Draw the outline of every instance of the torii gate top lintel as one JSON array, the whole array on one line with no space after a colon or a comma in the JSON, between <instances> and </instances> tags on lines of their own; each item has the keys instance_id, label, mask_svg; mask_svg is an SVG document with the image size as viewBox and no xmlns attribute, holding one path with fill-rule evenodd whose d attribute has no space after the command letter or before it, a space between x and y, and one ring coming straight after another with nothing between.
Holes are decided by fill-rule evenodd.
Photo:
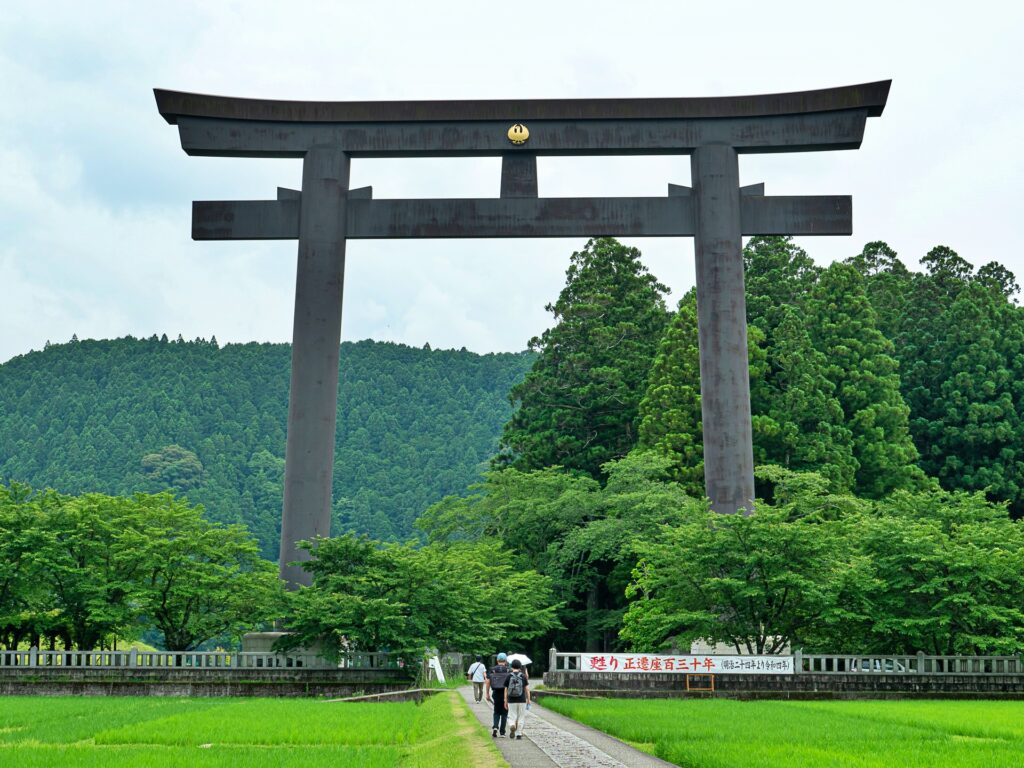
<instances>
[{"instance_id":1,"label":"torii gate top lintel","mask_svg":"<svg viewBox=\"0 0 1024 768\"><path fill-rule=\"evenodd\" d=\"M169 124L177 124L179 117L195 117L261 121L306 122L387 122L529 120L673 119L761 117L867 108L869 116L881 116L885 105L892 80L869 83L789 93L720 97L592 99L385 101L303 101L242 98L154 89L159 111Z\"/></svg>"},{"instance_id":2,"label":"torii gate top lintel","mask_svg":"<svg viewBox=\"0 0 1024 768\"><path fill-rule=\"evenodd\" d=\"M300 157L313 145L337 145L352 157L423 156L485 156L520 151L536 154L686 154L702 144L727 143L741 153L853 148L859 147L866 117L882 115L891 81L791 93L729 97L625 99L325 102L268 100L217 96L155 89L158 110L168 123L179 126L183 150L192 155ZM530 140L516 147L509 144L502 125L532 122Z\"/></svg>"}]
</instances>

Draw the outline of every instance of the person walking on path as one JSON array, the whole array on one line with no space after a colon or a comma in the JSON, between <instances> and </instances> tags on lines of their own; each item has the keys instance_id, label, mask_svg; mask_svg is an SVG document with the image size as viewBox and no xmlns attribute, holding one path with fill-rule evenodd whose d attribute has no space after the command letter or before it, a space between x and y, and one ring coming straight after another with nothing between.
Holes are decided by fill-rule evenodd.
<instances>
[{"instance_id":1,"label":"person walking on path","mask_svg":"<svg viewBox=\"0 0 1024 768\"><path fill-rule=\"evenodd\" d=\"M484 684L486 677L486 668L482 661L482 657L477 655L475 661L469 668L467 672L467 678L473 683L474 701L479 704L483 697Z\"/></svg>"},{"instance_id":2,"label":"person walking on path","mask_svg":"<svg viewBox=\"0 0 1024 768\"><path fill-rule=\"evenodd\" d=\"M488 671L486 682L486 699L489 703L493 703L492 737L496 738L499 734L504 737L506 731L508 712L507 705L505 699L505 686L511 671L507 665L507 655L500 652L497 656L497 664Z\"/></svg>"},{"instance_id":3,"label":"person walking on path","mask_svg":"<svg viewBox=\"0 0 1024 768\"><path fill-rule=\"evenodd\" d=\"M505 687L505 696L507 716L510 722L509 729L509 739L522 739L526 720L526 713L531 701L528 678L519 659L514 659L511 664L511 671Z\"/></svg>"}]
</instances>

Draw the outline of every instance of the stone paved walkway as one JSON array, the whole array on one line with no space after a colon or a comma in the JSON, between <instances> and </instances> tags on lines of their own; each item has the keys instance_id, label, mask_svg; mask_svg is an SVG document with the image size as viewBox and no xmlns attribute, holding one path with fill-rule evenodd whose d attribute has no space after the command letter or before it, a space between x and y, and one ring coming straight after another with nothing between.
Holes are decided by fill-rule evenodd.
<instances>
[{"instance_id":1,"label":"stone paved walkway","mask_svg":"<svg viewBox=\"0 0 1024 768\"><path fill-rule=\"evenodd\" d=\"M511 768L666 768L670 764L640 751L608 735L546 709L533 703L527 719L523 739L513 740L498 737L496 743ZM473 701L471 686L458 689L482 725L490 732L492 707L484 702L478 704Z\"/></svg>"}]
</instances>

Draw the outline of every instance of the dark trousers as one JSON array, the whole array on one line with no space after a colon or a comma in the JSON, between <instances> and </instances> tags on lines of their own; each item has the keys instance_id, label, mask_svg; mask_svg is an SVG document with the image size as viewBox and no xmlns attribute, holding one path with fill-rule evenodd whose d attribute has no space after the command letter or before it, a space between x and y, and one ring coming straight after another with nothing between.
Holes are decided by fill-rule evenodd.
<instances>
[{"instance_id":1,"label":"dark trousers","mask_svg":"<svg viewBox=\"0 0 1024 768\"><path fill-rule=\"evenodd\" d=\"M498 729L501 735L505 734L507 724L508 712L505 706L505 689L492 689L491 693L493 698L494 711L493 712L493 723L492 728Z\"/></svg>"}]
</instances>

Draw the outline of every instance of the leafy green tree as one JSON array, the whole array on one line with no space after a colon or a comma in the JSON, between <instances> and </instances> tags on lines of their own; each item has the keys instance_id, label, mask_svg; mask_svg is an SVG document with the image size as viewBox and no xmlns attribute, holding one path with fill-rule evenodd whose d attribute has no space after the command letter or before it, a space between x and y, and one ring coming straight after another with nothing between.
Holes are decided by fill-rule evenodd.
<instances>
[{"instance_id":1,"label":"leafy green tree","mask_svg":"<svg viewBox=\"0 0 1024 768\"><path fill-rule=\"evenodd\" d=\"M185 491L202 483L203 465L196 454L178 445L169 445L156 452L144 455L141 461L144 472L160 486Z\"/></svg>"},{"instance_id":2,"label":"leafy green tree","mask_svg":"<svg viewBox=\"0 0 1024 768\"><path fill-rule=\"evenodd\" d=\"M954 294L959 292L968 282L973 272L973 266L952 249L947 246L939 245L930 250L921 260L922 265L926 268L927 273L938 285L943 287L949 293Z\"/></svg>"},{"instance_id":3,"label":"leafy green tree","mask_svg":"<svg viewBox=\"0 0 1024 768\"><path fill-rule=\"evenodd\" d=\"M901 389L914 419L925 412L937 395L932 389L942 380L943 361L936 356L936 347L946 331L940 320L967 283L972 268L950 249L940 246L930 252L931 257L921 260L929 270L925 274L914 273L901 285L895 286L905 297L899 317L894 319L889 336L894 340L896 353L900 363Z\"/></svg>"},{"instance_id":4,"label":"leafy green tree","mask_svg":"<svg viewBox=\"0 0 1024 768\"><path fill-rule=\"evenodd\" d=\"M573 253L564 288L557 301L546 309L554 314L557 324L530 342L530 348L540 353L524 381L511 389L510 400L519 407L505 426L498 464L528 470L557 465L602 479L601 465L626 455L636 443L637 412L657 346L668 319L663 298L668 289L642 266L638 249L625 247L612 238L590 239L583 251Z\"/></svg>"},{"instance_id":5,"label":"leafy green tree","mask_svg":"<svg viewBox=\"0 0 1024 768\"><path fill-rule=\"evenodd\" d=\"M867 298L863 277L852 265L835 263L822 273L808 301L807 310L813 321L809 326L814 347L827 359L825 374L835 387L835 396L843 410L845 425L852 432L853 455L858 464L854 486L858 494L879 497L895 489L919 486L924 480L923 473L915 466L918 455L909 433L909 410L900 393L900 382L893 344L878 330L874 311Z\"/></svg>"},{"instance_id":6,"label":"leafy green tree","mask_svg":"<svg viewBox=\"0 0 1024 768\"><path fill-rule=\"evenodd\" d=\"M136 507L131 499L93 494L71 497L47 494L42 497L41 508L45 516L44 543L40 554L39 580L49 594L50 605L59 615L61 628L59 632L67 647L86 649L100 648L111 637L130 637L138 632L138 572L134 563L124 560L121 539L123 532L137 524Z\"/></svg>"},{"instance_id":7,"label":"leafy green tree","mask_svg":"<svg viewBox=\"0 0 1024 768\"><path fill-rule=\"evenodd\" d=\"M165 493L157 496L137 496L138 524L125 530L120 540L120 558L139 579L135 595L141 612L163 636L165 649L176 651L192 651L211 638L242 634L279 615L283 598L276 565L259 557L257 543L242 526L220 526L204 520L201 509Z\"/></svg>"},{"instance_id":8,"label":"leafy green tree","mask_svg":"<svg viewBox=\"0 0 1024 768\"><path fill-rule=\"evenodd\" d=\"M586 650L609 651L621 646L617 636L627 606L626 593L633 568L640 556L644 543L655 536L662 526L676 524L685 519L688 511L706 507L702 498L689 495L681 485L668 481L674 467L670 459L650 451L635 450L625 458L606 466L609 477L606 486L595 495L593 510L587 523L569 531L562 541L550 547L556 578L567 586L567 592L576 599L566 607L563 623L582 628Z\"/></svg>"},{"instance_id":9,"label":"leafy green tree","mask_svg":"<svg viewBox=\"0 0 1024 768\"><path fill-rule=\"evenodd\" d=\"M137 636L149 624L161 632L169 650L192 650L208 639L250 628L275 615L281 589L275 565L259 558L256 541L240 526L223 526L204 520L201 509L167 493L155 496L113 497L97 494L68 497L49 491L35 493L25 485L0 486L0 638L10 646L27 641L40 648L43 637L53 649L59 638L66 648L95 649Z\"/></svg>"},{"instance_id":10,"label":"leafy green tree","mask_svg":"<svg viewBox=\"0 0 1024 768\"><path fill-rule=\"evenodd\" d=\"M948 489L985 490L991 499L1008 501L1015 516L1024 510L1019 452L1016 448L1022 435L1019 361L1022 335L1021 312L1010 301L1018 290L1014 274L994 261L974 272L973 266L947 246L936 246L922 260L925 273L910 273L884 243L869 243L861 255L850 260L865 277L867 294L879 317L879 327L893 342L899 365L902 395L910 410L910 431L920 455L919 466Z\"/></svg>"},{"instance_id":11,"label":"leafy green tree","mask_svg":"<svg viewBox=\"0 0 1024 768\"><path fill-rule=\"evenodd\" d=\"M37 646L39 635L48 627L47 594L41 587L39 579L39 558L45 543L38 502L28 487L15 484L10 487L0 485L0 641L7 650L16 649L23 640L34 640Z\"/></svg>"},{"instance_id":12,"label":"leafy green tree","mask_svg":"<svg viewBox=\"0 0 1024 768\"><path fill-rule=\"evenodd\" d=\"M345 650L370 651L385 649L409 658L419 658L426 649L454 650L490 647L543 634L557 624L548 578L528 569L516 568L510 553L495 542L451 545L431 544L420 549L406 544L384 544L348 534L317 542L305 567L314 575L312 586L291 594L290 634L281 640L281 647L320 647L327 654L335 656Z\"/></svg>"},{"instance_id":13,"label":"leafy green tree","mask_svg":"<svg viewBox=\"0 0 1024 768\"><path fill-rule=\"evenodd\" d=\"M859 605L861 620L844 629L843 635L860 638L862 649L881 653L988 654L1016 654L1024 645L1024 523L1012 521L1002 506L987 503L982 495L933 490L919 493L899 492L877 503L877 511L849 527L871 564L872 574L863 591L850 595L849 606Z\"/></svg>"},{"instance_id":14,"label":"leafy green tree","mask_svg":"<svg viewBox=\"0 0 1024 768\"><path fill-rule=\"evenodd\" d=\"M778 653L834 610L845 576L850 541L842 536L839 523L818 514L798 515L792 502L776 507L759 502L756 515L719 515L707 509L690 510L687 519L679 525L665 526L657 536L643 546L627 593L631 598L621 635L634 650L654 651L671 645L686 647L698 638L728 644L743 653Z\"/></svg>"},{"instance_id":15,"label":"leafy green tree","mask_svg":"<svg viewBox=\"0 0 1024 768\"><path fill-rule=\"evenodd\" d=\"M593 578L576 578L576 574L565 574L559 556L560 544L571 531L585 524L596 516L600 484L589 476L569 474L556 467L524 473L512 468L488 473L484 482L474 486L466 497L448 497L428 509L417 523L432 542L474 542L499 541L512 552L517 567L536 571L552 579L553 601L559 605L559 620L569 629L570 635L559 635L559 642L599 647L598 628L601 624L600 587Z\"/></svg>"},{"instance_id":16,"label":"leafy green tree","mask_svg":"<svg viewBox=\"0 0 1024 768\"><path fill-rule=\"evenodd\" d=\"M634 451L624 459L605 466L608 477L605 487L587 476L573 476L554 468L525 473L512 469L491 473L469 498L449 498L431 508L419 521L433 541L482 540L497 536L514 554L518 562L551 578L560 620L566 628L544 639L564 647L584 647L593 651L609 650L617 645L616 634L625 605L624 590L636 558L637 544L663 524L678 520L681 508L704 503L687 495L680 485L669 481L670 461L649 451Z\"/></svg>"}]
</instances>

